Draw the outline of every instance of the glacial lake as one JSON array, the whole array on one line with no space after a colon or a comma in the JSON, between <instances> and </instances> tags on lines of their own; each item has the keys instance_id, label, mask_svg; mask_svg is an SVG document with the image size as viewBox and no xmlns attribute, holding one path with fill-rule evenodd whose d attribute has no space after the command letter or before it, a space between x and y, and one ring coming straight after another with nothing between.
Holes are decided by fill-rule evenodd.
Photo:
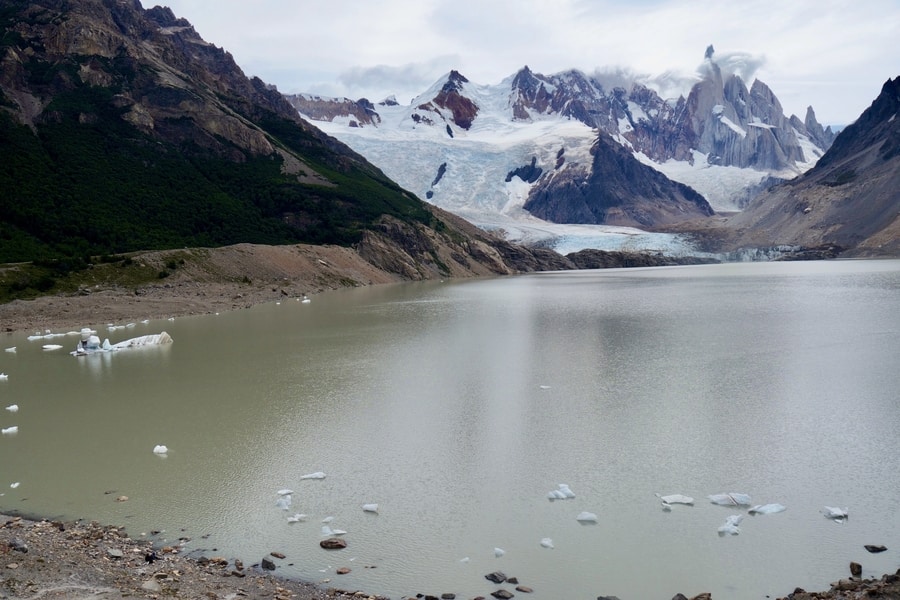
<instances>
[{"instance_id":1,"label":"glacial lake","mask_svg":"<svg viewBox=\"0 0 900 600\"><path fill-rule=\"evenodd\" d=\"M294 299L218 315L151 321L109 331L106 323L86 323L112 342L165 330L175 343L75 358L77 335L29 341L25 335L2 335L0 361L0 428L19 428L0 437L0 511L57 518L99 520L166 544L183 544L182 553L219 555L253 564L272 551L283 552L276 573L397 598L418 593L469 598L497 590L483 575L499 569L535 591L517 598L552 599L615 595L625 600L665 599L708 592L718 600L752 600L785 596L797 586L816 591L849 574L848 562L859 561L867 578L897 570L900 543L900 260L733 264L664 268L544 273L492 279L381 286L320 294L305 304ZM706 496L731 492L749 494L753 504L781 503L785 512L750 516L746 507L714 506ZM349 546L329 552L319 547L327 517ZM695 504L664 510L656 494L686 494ZM739 535L718 535L730 515L743 515ZM826 505L849 510L843 524L825 517ZM548 493L567 483L575 498L550 501ZM294 490L288 511L276 505L282 489ZM864 544L885 544L889 551L870 555ZM597 515L595 524L576 520L583 511ZM62 344L62 350L42 351L42 344ZM155 445L167 445L165 457L153 453ZM377 514L361 509L377 502ZM325 479L302 479L319 471Z\"/></svg>"}]
</instances>

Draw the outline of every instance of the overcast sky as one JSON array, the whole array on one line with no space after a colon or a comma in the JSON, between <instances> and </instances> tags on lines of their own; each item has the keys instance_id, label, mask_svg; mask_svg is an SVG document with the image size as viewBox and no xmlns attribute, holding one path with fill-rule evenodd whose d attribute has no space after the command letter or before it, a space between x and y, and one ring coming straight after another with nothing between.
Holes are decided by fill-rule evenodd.
<instances>
[{"instance_id":1,"label":"overcast sky","mask_svg":"<svg viewBox=\"0 0 900 600\"><path fill-rule=\"evenodd\" d=\"M719 63L731 65L749 84L756 77L769 85L789 114L803 115L810 104L823 124L849 124L874 101L885 81L900 76L900 0L380 0L141 0L145 8L161 3L191 22L203 39L229 51L248 76L255 75L286 93L306 92L329 96L364 97L377 102L392 94L404 105L453 68L478 84L497 84L526 64L537 73L550 74L573 68L587 72L622 69L667 81L669 93L675 95L701 63L707 46L713 44Z\"/></svg>"}]
</instances>

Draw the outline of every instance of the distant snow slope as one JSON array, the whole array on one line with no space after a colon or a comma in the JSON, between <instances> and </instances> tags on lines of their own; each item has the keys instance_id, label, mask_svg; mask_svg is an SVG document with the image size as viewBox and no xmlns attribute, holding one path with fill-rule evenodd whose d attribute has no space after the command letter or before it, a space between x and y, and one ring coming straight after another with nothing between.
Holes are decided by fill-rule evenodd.
<instances>
[{"instance_id":1,"label":"distant snow slope","mask_svg":"<svg viewBox=\"0 0 900 600\"><path fill-rule=\"evenodd\" d=\"M487 102L469 131L452 126L453 138L448 135L445 128L414 124L408 106L377 106L382 122L376 127L349 127L349 118L337 118L333 121L310 121L315 125L369 159L389 177L422 199L462 217L486 230L504 233L509 240L532 245L544 245L564 254L587 248L610 250L649 250L675 256L697 254L688 241L679 235L644 232L631 228L596 225L568 225L552 223L535 218L522 209L531 186L517 177L505 182L509 172L532 161L535 156L539 164L553 164L560 149L565 148L566 163L590 165L590 148L598 133L578 121L551 116L532 122L513 121L505 115L505 108L498 110ZM433 185L442 164L447 164L443 176ZM715 176L709 176L708 181L715 183Z\"/></svg>"}]
</instances>

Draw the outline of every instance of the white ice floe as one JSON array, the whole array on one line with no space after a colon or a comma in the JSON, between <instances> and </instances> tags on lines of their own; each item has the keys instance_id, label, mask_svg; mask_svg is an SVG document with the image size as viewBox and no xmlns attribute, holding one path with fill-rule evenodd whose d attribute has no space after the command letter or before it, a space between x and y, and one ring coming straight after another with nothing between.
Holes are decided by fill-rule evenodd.
<instances>
[{"instance_id":1,"label":"white ice floe","mask_svg":"<svg viewBox=\"0 0 900 600\"><path fill-rule=\"evenodd\" d=\"M848 518L848 509L842 509L837 507L833 507L826 506L824 509L824 513L826 517L835 521L841 523Z\"/></svg>"},{"instance_id":2,"label":"white ice floe","mask_svg":"<svg viewBox=\"0 0 900 600\"><path fill-rule=\"evenodd\" d=\"M13 347L9 347L4 350L7 352L14 353L18 350L17 349L14 345Z\"/></svg>"},{"instance_id":3,"label":"white ice floe","mask_svg":"<svg viewBox=\"0 0 900 600\"><path fill-rule=\"evenodd\" d=\"M15 489L19 487L20 486L20 482L15 482L10 484L10 488Z\"/></svg>"},{"instance_id":4,"label":"white ice floe","mask_svg":"<svg viewBox=\"0 0 900 600\"><path fill-rule=\"evenodd\" d=\"M316 479L323 479L326 477L325 472L318 472L307 474L300 477L301 480Z\"/></svg>"},{"instance_id":5,"label":"white ice floe","mask_svg":"<svg viewBox=\"0 0 900 600\"><path fill-rule=\"evenodd\" d=\"M773 514L785 511L786 507L780 504L776 503L769 503L771 504L760 505L756 505L750 508L748 511L749 514Z\"/></svg>"},{"instance_id":6,"label":"white ice floe","mask_svg":"<svg viewBox=\"0 0 900 600\"><path fill-rule=\"evenodd\" d=\"M57 344L47 344L42 346L43 351L53 351L61 349L64 346Z\"/></svg>"},{"instance_id":7,"label":"white ice floe","mask_svg":"<svg viewBox=\"0 0 900 600\"><path fill-rule=\"evenodd\" d=\"M465 563L469 562L470 558L468 557L464 557L459 560L460 563Z\"/></svg>"},{"instance_id":8,"label":"white ice floe","mask_svg":"<svg viewBox=\"0 0 900 600\"><path fill-rule=\"evenodd\" d=\"M3 381L8 380L8 375L5 373L0 373L0 381Z\"/></svg>"},{"instance_id":9,"label":"white ice floe","mask_svg":"<svg viewBox=\"0 0 900 600\"><path fill-rule=\"evenodd\" d=\"M286 511L289 510L292 503L292 498L291 494L287 494L279 497L276 501L276 507Z\"/></svg>"},{"instance_id":10,"label":"white ice floe","mask_svg":"<svg viewBox=\"0 0 900 600\"><path fill-rule=\"evenodd\" d=\"M322 523L331 523L334 519L334 517L332 516L326 516L322 521Z\"/></svg>"},{"instance_id":11,"label":"white ice floe","mask_svg":"<svg viewBox=\"0 0 900 600\"><path fill-rule=\"evenodd\" d=\"M18 432L18 426L12 426L6 428L0 429L0 433L5 434L14 434Z\"/></svg>"},{"instance_id":12,"label":"white ice floe","mask_svg":"<svg viewBox=\"0 0 900 600\"><path fill-rule=\"evenodd\" d=\"M4 409L10 412L16 412L20 409L19 408L17 404L13 404L8 406Z\"/></svg>"},{"instance_id":13,"label":"white ice floe","mask_svg":"<svg viewBox=\"0 0 900 600\"><path fill-rule=\"evenodd\" d=\"M292 523L301 522L306 520L307 516L306 514L299 513L295 513L294 515L287 517L287 522Z\"/></svg>"},{"instance_id":14,"label":"white ice floe","mask_svg":"<svg viewBox=\"0 0 900 600\"><path fill-rule=\"evenodd\" d=\"M339 529L333 529L328 525L324 525L321 529L322 536L328 537L333 536L338 536L343 535L347 533L347 531Z\"/></svg>"},{"instance_id":15,"label":"white ice floe","mask_svg":"<svg viewBox=\"0 0 900 600\"><path fill-rule=\"evenodd\" d=\"M366 512L377 513L378 513L378 504L376 503L368 503L362 505L362 510Z\"/></svg>"},{"instance_id":16,"label":"white ice floe","mask_svg":"<svg viewBox=\"0 0 900 600\"><path fill-rule=\"evenodd\" d=\"M731 515L727 517L725 523L717 529L720 536L723 536L727 534L733 535L737 535L740 533L740 529L739 525L745 516L739 514L737 515Z\"/></svg>"},{"instance_id":17,"label":"white ice floe","mask_svg":"<svg viewBox=\"0 0 900 600\"><path fill-rule=\"evenodd\" d=\"M586 511L582 511L576 518L577 521L584 523L596 523L598 519L596 514Z\"/></svg>"},{"instance_id":18,"label":"white ice floe","mask_svg":"<svg viewBox=\"0 0 900 600\"><path fill-rule=\"evenodd\" d=\"M669 510L673 504L694 505L694 498L680 494L672 494L663 496L659 494L655 495L660 499L664 509L669 508Z\"/></svg>"},{"instance_id":19,"label":"white ice floe","mask_svg":"<svg viewBox=\"0 0 900 600\"><path fill-rule=\"evenodd\" d=\"M553 549L554 547L553 543L551 538L542 538L540 542L540 545L545 548Z\"/></svg>"},{"instance_id":20,"label":"white ice floe","mask_svg":"<svg viewBox=\"0 0 900 600\"><path fill-rule=\"evenodd\" d=\"M552 500L559 499L571 499L575 498L575 494L571 490L567 484L562 483L558 484L558 489L550 491L548 494L548 499Z\"/></svg>"},{"instance_id":21,"label":"white ice floe","mask_svg":"<svg viewBox=\"0 0 900 600\"><path fill-rule=\"evenodd\" d=\"M281 496L289 495L294 493L294 491L286 488L284 488L277 491L277 494Z\"/></svg>"},{"instance_id":22,"label":"white ice floe","mask_svg":"<svg viewBox=\"0 0 900 600\"><path fill-rule=\"evenodd\" d=\"M714 504L726 506L749 506L752 504L750 495L739 493L721 493L719 494L708 495L708 499Z\"/></svg>"},{"instance_id":23,"label":"white ice floe","mask_svg":"<svg viewBox=\"0 0 900 600\"><path fill-rule=\"evenodd\" d=\"M498 558L503 556L505 554L505 550L502 549L498 547L494 547L494 556Z\"/></svg>"},{"instance_id":24,"label":"white ice floe","mask_svg":"<svg viewBox=\"0 0 900 600\"><path fill-rule=\"evenodd\" d=\"M159 455L164 455L168 453L168 450L167 446L163 445L156 445L153 449L153 453Z\"/></svg>"}]
</instances>

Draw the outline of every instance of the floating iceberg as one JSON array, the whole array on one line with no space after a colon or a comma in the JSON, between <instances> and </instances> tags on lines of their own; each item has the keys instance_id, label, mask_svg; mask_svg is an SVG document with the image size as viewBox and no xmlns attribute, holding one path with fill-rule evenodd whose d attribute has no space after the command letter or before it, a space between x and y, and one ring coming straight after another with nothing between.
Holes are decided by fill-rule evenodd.
<instances>
[{"instance_id":1,"label":"floating iceberg","mask_svg":"<svg viewBox=\"0 0 900 600\"><path fill-rule=\"evenodd\" d=\"M558 485L558 489L552 491L548 493L548 499L552 500L559 499L571 499L575 498L575 494L571 490L567 484L562 483Z\"/></svg>"},{"instance_id":2,"label":"floating iceberg","mask_svg":"<svg viewBox=\"0 0 900 600\"><path fill-rule=\"evenodd\" d=\"M19 408L17 404L13 404L8 406L4 409L10 412L16 412L20 409Z\"/></svg>"},{"instance_id":3,"label":"floating iceberg","mask_svg":"<svg viewBox=\"0 0 900 600\"><path fill-rule=\"evenodd\" d=\"M154 453L158 455L162 455L167 454L168 450L167 446L163 445L156 445L153 450Z\"/></svg>"},{"instance_id":4,"label":"floating iceberg","mask_svg":"<svg viewBox=\"0 0 900 600\"><path fill-rule=\"evenodd\" d=\"M367 512L376 513L378 512L378 504L376 503L370 503L362 505L362 507L363 511Z\"/></svg>"},{"instance_id":5,"label":"floating iceberg","mask_svg":"<svg viewBox=\"0 0 900 600\"><path fill-rule=\"evenodd\" d=\"M848 518L848 509L843 509L836 507L832 507L826 506L824 511L825 517L835 521L841 523Z\"/></svg>"},{"instance_id":6,"label":"floating iceberg","mask_svg":"<svg viewBox=\"0 0 900 600\"><path fill-rule=\"evenodd\" d=\"M663 508L671 508L671 505L675 504L694 505L694 498L680 494L672 494L663 496L659 494L656 494L663 504Z\"/></svg>"},{"instance_id":7,"label":"floating iceberg","mask_svg":"<svg viewBox=\"0 0 900 600\"><path fill-rule=\"evenodd\" d=\"M158 334L150 334L129 339L113 344L107 339L101 343L98 337L89 330L86 329L81 332L82 337L77 346L75 351L70 353L75 356L83 356L100 352L111 352L120 350L140 347L164 345L174 342L169 334L164 331Z\"/></svg>"},{"instance_id":8,"label":"floating iceberg","mask_svg":"<svg viewBox=\"0 0 900 600\"><path fill-rule=\"evenodd\" d=\"M316 473L312 473L304 475L300 477L301 480L314 479L324 479L326 476L324 472L314 472Z\"/></svg>"},{"instance_id":9,"label":"floating iceberg","mask_svg":"<svg viewBox=\"0 0 900 600\"><path fill-rule=\"evenodd\" d=\"M786 507L780 504L776 503L769 503L771 504L760 505L756 505L750 508L748 511L749 514L773 514L785 511Z\"/></svg>"},{"instance_id":10,"label":"floating iceberg","mask_svg":"<svg viewBox=\"0 0 900 600\"><path fill-rule=\"evenodd\" d=\"M577 521L584 523L596 523L598 519L596 514L590 512L584 511L579 514L576 518Z\"/></svg>"},{"instance_id":11,"label":"floating iceberg","mask_svg":"<svg viewBox=\"0 0 900 600\"><path fill-rule=\"evenodd\" d=\"M739 525L745 516L742 515L729 515L726 519L725 523L717 529L720 536L723 536L727 534L733 535L737 535L740 533L740 529Z\"/></svg>"},{"instance_id":12,"label":"floating iceberg","mask_svg":"<svg viewBox=\"0 0 900 600\"><path fill-rule=\"evenodd\" d=\"M6 428L0 429L0 433L5 434L3 435L10 434L14 434L18 432L18 426L12 426Z\"/></svg>"},{"instance_id":13,"label":"floating iceberg","mask_svg":"<svg viewBox=\"0 0 900 600\"><path fill-rule=\"evenodd\" d=\"M494 547L494 556L500 558L498 557L502 557L505 553L505 550L502 549L498 547Z\"/></svg>"},{"instance_id":14,"label":"floating iceberg","mask_svg":"<svg viewBox=\"0 0 900 600\"><path fill-rule=\"evenodd\" d=\"M708 499L714 504L726 506L749 506L752 504L750 495L739 493L723 493L719 494L708 495Z\"/></svg>"},{"instance_id":15,"label":"floating iceberg","mask_svg":"<svg viewBox=\"0 0 900 600\"><path fill-rule=\"evenodd\" d=\"M287 494L278 498L275 503L277 507L285 511L289 509L292 503L292 498L291 494Z\"/></svg>"},{"instance_id":16,"label":"floating iceberg","mask_svg":"<svg viewBox=\"0 0 900 600\"><path fill-rule=\"evenodd\" d=\"M540 542L540 544L542 547L551 549L555 547L554 546L551 538L542 538Z\"/></svg>"}]
</instances>

